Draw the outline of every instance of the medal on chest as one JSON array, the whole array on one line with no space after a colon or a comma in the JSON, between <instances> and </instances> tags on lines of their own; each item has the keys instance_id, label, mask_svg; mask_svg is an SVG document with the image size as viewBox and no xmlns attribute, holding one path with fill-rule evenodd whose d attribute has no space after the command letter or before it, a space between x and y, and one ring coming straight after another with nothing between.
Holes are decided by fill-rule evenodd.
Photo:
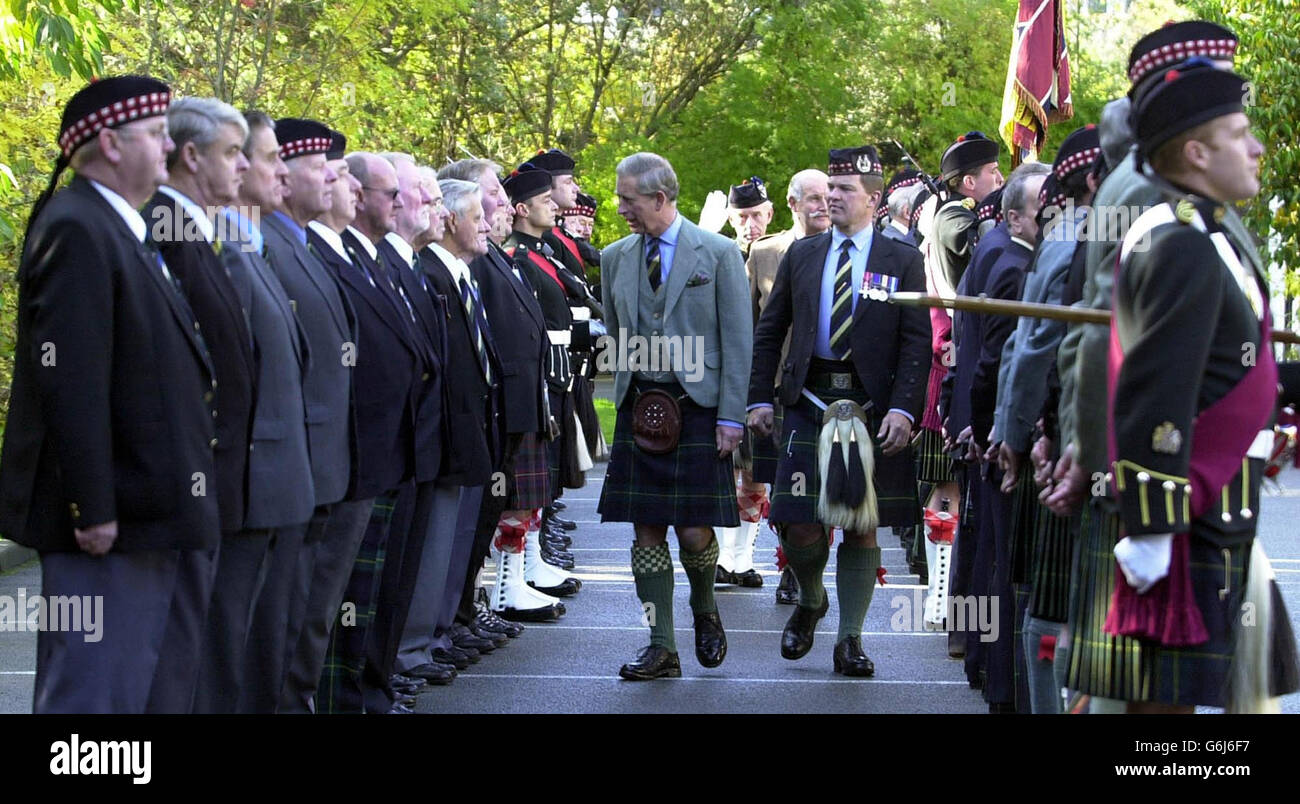
<instances>
[{"instance_id":1,"label":"medal on chest","mask_svg":"<svg viewBox=\"0 0 1300 804\"><path fill-rule=\"evenodd\" d=\"M864 272L860 293L862 298L878 301L887 301L890 295L898 289L899 277L882 273Z\"/></svg>"}]
</instances>

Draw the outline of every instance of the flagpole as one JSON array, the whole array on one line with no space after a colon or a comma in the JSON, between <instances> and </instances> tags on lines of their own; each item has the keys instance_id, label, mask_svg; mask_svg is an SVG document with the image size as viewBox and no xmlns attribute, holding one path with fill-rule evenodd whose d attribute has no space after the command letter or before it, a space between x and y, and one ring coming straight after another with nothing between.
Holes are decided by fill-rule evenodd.
<instances>
[{"instance_id":1,"label":"flagpole","mask_svg":"<svg viewBox=\"0 0 1300 804\"><path fill-rule=\"evenodd\" d=\"M891 293L888 302L902 306L929 308L947 308L961 311L996 315L1043 318L1074 323L1109 325L1111 321L1111 311L1054 304L958 295L950 298L930 295L919 292L900 292ZM1285 330L1274 330L1271 334L1273 343L1290 344L1300 344L1300 334Z\"/></svg>"}]
</instances>

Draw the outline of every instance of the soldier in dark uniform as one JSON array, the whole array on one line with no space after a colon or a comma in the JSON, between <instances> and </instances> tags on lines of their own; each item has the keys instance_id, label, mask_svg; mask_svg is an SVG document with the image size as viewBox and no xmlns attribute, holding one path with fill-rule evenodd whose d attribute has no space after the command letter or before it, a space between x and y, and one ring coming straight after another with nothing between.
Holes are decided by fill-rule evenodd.
<instances>
[{"instance_id":1,"label":"soldier in dark uniform","mask_svg":"<svg viewBox=\"0 0 1300 804\"><path fill-rule=\"evenodd\" d=\"M889 181L884 190L880 231L883 236L918 247L919 241L911 223L912 214L917 196L924 187L920 171L913 168L896 171Z\"/></svg>"},{"instance_id":2,"label":"soldier in dark uniform","mask_svg":"<svg viewBox=\"0 0 1300 804\"><path fill-rule=\"evenodd\" d=\"M959 137L945 152L941 161L942 178L947 194L936 211L932 225L932 246L928 259L934 263L934 271L951 289L957 286L965 270L977 239L974 211L976 205L1004 182L998 166L998 144L980 132L973 131Z\"/></svg>"},{"instance_id":3,"label":"soldier in dark uniform","mask_svg":"<svg viewBox=\"0 0 1300 804\"><path fill-rule=\"evenodd\" d=\"M774 207L768 196L765 182L757 176L753 176L741 183L730 187L728 195L727 213L728 221L734 230L736 242L743 256L748 259L750 248L753 243L763 237L774 216Z\"/></svg>"},{"instance_id":4,"label":"soldier in dark uniform","mask_svg":"<svg viewBox=\"0 0 1300 804\"><path fill-rule=\"evenodd\" d=\"M909 438L924 401L931 338L926 310L894 307L883 302L892 290L920 291L925 284L921 256L915 249L875 235L872 217L884 184L876 149L866 146L829 152L829 209L834 231L795 241L783 258L771 296L757 326L749 399L749 425L764 436L773 432L772 403L778 376L784 409L781 453L770 518L780 529L785 555L799 580L800 602L781 636L781 654L796 660L811 650L816 624L828 611L829 597L821 580L828 556L827 524L842 526L846 532L836 560L840 623L834 654L834 671L852 676L873 676L875 666L862 650L860 633L881 565L875 523L895 527L916 525L918 508ZM781 351L788 332L791 339L782 369ZM851 425L851 439L842 438L843 424Z\"/></svg>"},{"instance_id":5,"label":"soldier in dark uniform","mask_svg":"<svg viewBox=\"0 0 1300 804\"><path fill-rule=\"evenodd\" d=\"M601 252L590 243L598 207L597 199L580 191L576 196L576 202L573 207L560 209L561 228L570 233L577 246L583 262L588 268L599 268Z\"/></svg>"},{"instance_id":6,"label":"soldier in dark uniform","mask_svg":"<svg viewBox=\"0 0 1300 804\"><path fill-rule=\"evenodd\" d=\"M1094 583L1087 596L1088 605L1110 607L1103 632L1135 642L1109 669L1124 682L1119 697L1130 701L1129 712L1191 712L1197 704L1245 711L1267 706L1268 699L1300 689L1293 634L1255 537L1263 461L1271 446L1278 377L1271 351L1267 276L1253 268L1251 242L1238 240L1223 224L1226 205L1255 197L1261 147L1242 108L1247 88L1242 78L1196 57L1155 74L1134 93L1134 117L1139 167L1165 198L1133 223L1121 244L1108 367L1112 492L1124 535L1112 548L1119 568L1114 584ZM1245 612L1272 596L1272 622L1243 622ZM1234 662L1256 662L1261 655L1266 666L1231 674ZM1244 349L1257 359L1243 360Z\"/></svg>"},{"instance_id":7,"label":"soldier in dark uniform","mask_svg":"<svg viewBox=\"0 0 1300 804\"><path fill-rule=\"evenodd\" d=\"M591 347L590 321L575 321L569 306L568 288L576 280L542 237L555 219L557 208L552 198L552 176L546 171L527 164L510 174L503 183L514 209L513 233L503 246L534 290L545 320L549 342L545 371L549 403L558 431L547 446L552 494L557 496L561 485L580 486L581 474L577 469L577 435L574 416L573 371L574 354L590 353ZM561 597L575 594L582 584L562 568L543 561L540 531L530 526L526 536L525 580L540 591Z\"/></svg>"},{"instance_id":8,"label":"soldier in dark uniform","mask_svg":"<svg viewBox=\"0 0 1300 804\"><path fill-rule=\"evenodd\" d=\"M41 553L42 595L101 597L100 639L70 628L42 628L38 634L33 712L102 713L188 712L189 702L163 707L193 690L202 642L202 611L206 608L221 532L214 465L216 380L203 332L168 266L145 240L147 224L137 211L167 177L165 157L172 149L165 117L171 95L167 85L143 75L105 78L77 92L65 106L60 126L60 154L50 183L33 208L18 274L17 342L7 424L0 463L0 533ZM69 186L55 193L61 171L70 166L76 174ZM166 667L191 667L189 676L159 674ZM193 623L190 629L169 627L178 613L180 624Z\"/></svg>"}]
</instances>

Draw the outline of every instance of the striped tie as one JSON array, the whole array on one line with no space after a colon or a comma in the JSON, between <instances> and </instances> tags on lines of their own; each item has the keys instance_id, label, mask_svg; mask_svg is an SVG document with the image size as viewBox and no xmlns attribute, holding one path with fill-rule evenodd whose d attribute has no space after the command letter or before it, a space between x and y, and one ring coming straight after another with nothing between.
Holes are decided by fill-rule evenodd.
<instances>
[{"instance_id":1,"label":"striped tie","mask_svg":"<svg viewBox=\"0 0 1300 804\"><path fill-rule=\"evenodd\" d=\"M650 237L648 245L648 249L646 255L646 262L649 280L652 290L657 291L661 283L661 265L659 245L659 239L656 237Z\"/></svg>"},{"instance_id":2,"label":"striped tie","mask_svg":"<svg viewBox=\"0 0 1300 804\"><path fill-rule=\"evenodd\" d=\"M851 355L850 334L852 323L852 274L850 252L852 241L846 238L841 245L833 286L832 305L830 313L830 325L829 346L832 354L839 360L847 360Z\"/></svg>"},{"instance_id":3,"label":"striped tie","mask_svg":"<svg viewBox=\"0 0 1300 804\"><path fill-rule=\"evenodd\" d=\"M490 387L493 383L489 359L475 295L465 277L461 276L459 280L459 285L462 304L465 308L482 371L486 381Z\"/></svg>"}]
</instances>

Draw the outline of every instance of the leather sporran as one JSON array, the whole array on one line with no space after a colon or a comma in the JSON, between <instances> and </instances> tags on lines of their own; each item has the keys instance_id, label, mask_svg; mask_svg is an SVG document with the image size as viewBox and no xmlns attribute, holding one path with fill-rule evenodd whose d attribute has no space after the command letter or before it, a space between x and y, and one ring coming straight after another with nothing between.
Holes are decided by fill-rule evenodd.
<instances>
[{"instance_id":1,"label":"leather sporran","mask_svg":"<svg viewBox=\"0 0 1300 804\"><path fill-rule=\"evenodd\" d=\"M633 407L633 426L634 442L638 448L647 453L657 455L673 452L677 448L682 426L682 414L677 400L664 390L652 389L638 394Z\"/></svg>"}]
</instances>

